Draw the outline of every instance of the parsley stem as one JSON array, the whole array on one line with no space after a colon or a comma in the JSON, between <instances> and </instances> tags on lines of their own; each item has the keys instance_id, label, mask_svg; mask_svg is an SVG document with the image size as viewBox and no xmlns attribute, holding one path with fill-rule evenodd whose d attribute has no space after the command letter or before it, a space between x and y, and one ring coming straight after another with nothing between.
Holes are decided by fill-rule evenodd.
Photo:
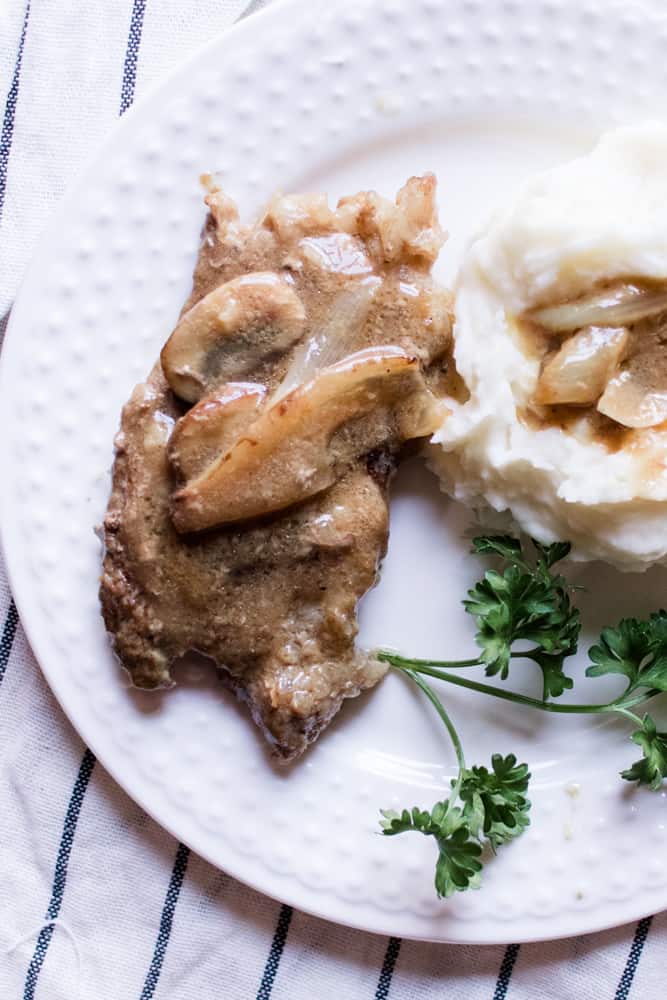
<instances>
[{"instance_id":1,"label":"parsley stem","mask_svg":"<svg viewBox=\"0 0 667 1000\"><path fill-rule=\"evenodd\" d=\"M433 667L460 668L479 666L483 662L478 658L464 660L444 661L425 659L408 659L388 651L380 650L376 655L378 660L387 662L396 667L403 667L407 669L416 669L425 666Z\"/></svg>"},{"instance_id":2,"label":"parsley stem","mask_svg":"<svg viewBox=\"0 0 667 1000\"><path fill-rule=\"evenodd\" d=\"M385 654L384 658L395 667L407 673L418 683L416 672L430 676L464 688L472 690L508 701L521 704L547 712L565 714L596 714L618 712L628 715L638 721L636 716L627 710L627 706L645 700L649 693L621 706L614 702L601 704L562 704L555 702L547 702L514 692L475 681L424 665L414 665L419 661L408 661Z\"/></svg>"},{"instance_id":3,"label":"parsley stem","mask_svg":"<svg viewBox=\"0 0 667 1000\"><path fill-rule=\"evenodd\" d=\"M455 751L458 765L458 774L449 798L450 802L454 802L458 796L465 768L465 760L462 746L457 732L446 710L432 688L421 678L417 672L408 668L401 668L420 688L432 703L448 731Z\"/></svg>"},{"instance_id":4,"label":"parsley stem","mask_svg":"<svg viewBox=\"0 0 667 1000\"><path fill-rule=\"evenodd\" d=\"M623 715L631 720L641 728L643 727L643 720L633 712L629 711L626 707L622 706L616 706L613 710L617 713Z\"/></svg>"},{"instance_id":5,"label":"parsley stem","mask_svg":"<svg viewBox=\"0 0 667 1000\"><path fill-rule=\"evenodd\" d=\"M611 710L626 710L636 705L641 704L664 692L656 689L643 690L641 694L636 694L628 699L626 693L623 694L609 704Z\"/></svg>"}]
</instances>

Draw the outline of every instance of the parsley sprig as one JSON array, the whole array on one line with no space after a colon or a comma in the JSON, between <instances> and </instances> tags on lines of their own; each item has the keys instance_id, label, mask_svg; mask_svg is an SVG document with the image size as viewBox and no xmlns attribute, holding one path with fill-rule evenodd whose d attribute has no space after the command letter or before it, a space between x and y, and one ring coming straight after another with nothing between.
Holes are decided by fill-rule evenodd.
<instances>
[{"instance_id":1,"label":"parsley sprig","mask_svg":"<svg viewBox=\"0 0 667 1000\"><path fill-rule=\"evenodd\" d=\"M508 678L510 661L514 654L532 660L541 668L543 675L543 699L559 696L573 685L573 680L564 674L562 661L576 651L580 629L579 611L572 606L569 586L563 576L552 572L552 567L570 552L569 544L560 542L546 546L532 541L538 557L532 565L527 559L519 541L508 536L478 537L473 541L473 552L500 556L507 564L503 573L490 569L468 594L468 599L463 602L466 611L475 617L478 625L476 640L482 651L480 659L485 666L487 676L499 675L504 680ZM516 654L512 648L520 639L534 643L534 647Z\"/></svg>"},{"instance_id":2,"label":"parsley sprig","mask_svg":"<svg viewBox=\"0 0 667 1000\"><path fill-rule=\"evenodd\" d=\"M381 831L389 836L411 831L434 837L438 850L434 883L439 897L479 886L486 850L493 851L522 834L529 824L528 764L517 764L516 756L493 754L490 770L483 766L467 768L460 740L447 711L425 676L531 708L559 714L615 714L630 720L636 727L630 738L642 750L642 757L620 773L623 779L658 790L667 776L667 732L660 732L649 713L639 717L632 709L667 690L667 611L661 610L645 620L624 619L614 628L605 628L589 652L588 678L617 673L628 678L624 692L610 702L587 704L560 703L555 700L575 683L564 671L564 661L577 651L581 626L579 610L572 604L572 588L554 566L570 553L569 542L544 545L532 540L532 551L526 553L520 541L507 535L478 537L473 540L473 553L500 559L500 569L489 569L462 601L466 611L474 617L477 625L476 641L481 653L471 659L455 661L409 659L384 650L376 654L417 684L435 707L454 745L459 769L448 796L428 810L382 811ZM531 659L542 671L542 699L538 699L450 672L459 668L484 665L486 676L508 680L512 659ZM515 649L518 642L531 644L528 649Z\"/></svg>"},{"instance_id":3,"label":"parsley sprig","mask_svg":"<svg viewBox=\"0 0 667 1000\"><path fill-rule=\"evenodd\" d=\"M457 756L458 774L452 782L452 791L447 799L437 802L430 812L417 808L402 811L382 810L381 828L383 833L389 836L411 831L433 837L438 847L435 875L435 888L439 897L450 897L454 892L480 887L483 863L480 857L486 844L493 850L517 836L529 825L528 813L530 804L525 795L530 777L526 764L516 766L516 759L512 754L505 758L498 754L493 755L491 773L484 767L467 768L460 740L448 714L435 692L416 672L404 671L421 688L434 706L448 730Z\"/></svg>"},{"instance_id":4,"label":"parsley sprig","mask_svg":"<svg viewBox=\"0 0 667 1000\"><path fill-rule=\"evenodd\" d=\"M623 619L616 628L606 628L602 631L599 643L588 650L592 664L587 670L587 676L595 677L614 672L628 677L628 685L625 694L630 694L642 688L654 691L667 691L667 612L662 610L651 615L649 620Z\"/></svg>"}]
</instances>

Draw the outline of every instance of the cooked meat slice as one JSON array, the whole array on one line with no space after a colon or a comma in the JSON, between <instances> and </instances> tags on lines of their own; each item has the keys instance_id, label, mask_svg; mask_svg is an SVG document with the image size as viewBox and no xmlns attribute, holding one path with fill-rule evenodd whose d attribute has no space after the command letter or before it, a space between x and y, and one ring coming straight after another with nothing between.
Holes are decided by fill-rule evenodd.
<instances>
[{"instance_id":1,"label":"cooked meat slice","mask_svg":"<svg viewBox=\"0 0 667 1000\"><path fill-rule=\"evenodd\" d=\"M369 251L381 263L397 262L409 258L417 258L428 264L435 262L445 236L438 222L435 201L436 184L433 176L428 174L420 178L412 177L398 193L395 204L373 192L365 192L339 202L338 213L344 230L358 234L366 241Z\"/></svg>"},{"instance_id":2,"label":"cooked meat slice","mask_svg":"<svg viewBox=\"0 0 667 1000\"><path fill-rule=\"evenodd\" d=\"M387 485L405 439L430 432L439 392L450 363L451 317L448 296L433 285L429 269L442 239L434 209L434 179L411 179L393 204L369 192L341 202L334 210L318 195L274 199L263 219L251 226L242 225L232 201L208 178L208 215L190 297L178 324L148 380L136 389L124 410L116 447L112 494L104 526L106 548L101 585L102 610L118 656L138 687L170 686L172 662L192 649L213 658L224 678L246 702L279 757L291 758L301 753L336 713L343 699L377 683L385 668L355 647L357 602L373 584L388 540ZM206 532L179 534L173 522L196 483L200 495L190 502L187 529L216 525ZM283 493L267 503L262 473L282 466ZM312 443L318 493L299 485L306 450ZM221 494L244 521L220 525ZM236 473L221 486L220 472L226 455L235 455ZM257 430L264 463L252 462L248 440ZM214 519L191 514L209 503L207 493L214 495ZM279 428L290 422L289 437Z\"/></svg>"},{"instance_id":3,"label":"cooked meat slice","mask_svg":"<svg viewBox=\"0 0 667 1000\"><path fill-rule=\"evenodd\" d=\"M394 203L372 191L363 192L341 199L335 211L330 210L324 195L301 195L273 198L263 221L265 226L274 230L283 242L292 243L303 237L327 233L346 233L363 241L365 252L380 265L416 258L427 264L434 263L445 237L438 223L435 201L436 182L432 174L411 178L399 192Z\"/></svg>"},{"instance_id":4,"label":"cooked meat slice","mask_svg":"<svg viewBox=\"0 0 667 1000\"><path fill-rule=\"evenodd\" d=\"M230 682L250 705L254 716L280 756L289 758L302 752L340 707L341 701L372 685L385 673L382 666L354 649L356 603L375 581L378 562L384 553L388 530L385 488L360 466L326 493L273 521L185 540L173 529L169 513L170 480L166 474L165 450L171 423L178 418L178 407L158 367L146 384L139 386L125 408L117 446L112 497L105 522L106 551L101 591L103 614L118 655L138 687L170 686L172 661L193 649L211 657L229 676Z\"/></svg>"}]
</instances>

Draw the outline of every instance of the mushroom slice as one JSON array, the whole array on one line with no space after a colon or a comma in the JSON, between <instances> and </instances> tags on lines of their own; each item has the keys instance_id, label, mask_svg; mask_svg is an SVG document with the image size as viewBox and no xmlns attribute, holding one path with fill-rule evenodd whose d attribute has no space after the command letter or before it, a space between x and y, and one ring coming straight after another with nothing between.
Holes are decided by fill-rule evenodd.
<instances>
[{"instance_id":1,"label":"mushroom slice","mask_svg":"<svg viewBox=\"0 0 667 1000\"><path fill-rule=\"evenodd\" d=\"M231 450L173 496L172 519L179 532L186 533L268 514L290 506L328 487L359 458L388 442L395 444L432 433L442 420L442 405L425 386L418 359L392 345L362 350L321 371L311 382L301 386L263 412Z\"/></svg>"},{"instance_id":2,"label":"mushroom slice","mask_svg":"<svg viewBox=\"0 0 667 1000\"><path fill-rule=\"evenodd\" d=\"M623 357L629 338L629 331L623 327L602 327L590 326L583 329L564 342L560 349L545 364L539 379L534 397L536 403L542 405L569 404L592 404L599 398Z\"/></svg>"},{"instance_id":3,"label":"mushroom slice","mask_svg":"<svg viewBox=\"0 0 667 1000\"><path fill-rule=\"evenodd\" d=\"M265 386L253 383L228 383L219 391L203 398L178 421L170 437L167 450L170 464L181 481L185 482L201 474L220 456L226 454L245 429L255 418L267 395Z\"/></svg>"},{"instance_id":4,"label":"mushroom slice","mask_svg":"<svg viewBox=\"0 0 667 1000\"><path fill-rule=\"evenodd\" d=\"M239 379L253 371L268 357L286 352L301 336L305 320L305 312L301 300L293 288L273 272L255 272L229 281L214 289L184 314L162 350L161 363L167 381L178 397L196 403L214 383Z\"/></svg>"}]
</instances>

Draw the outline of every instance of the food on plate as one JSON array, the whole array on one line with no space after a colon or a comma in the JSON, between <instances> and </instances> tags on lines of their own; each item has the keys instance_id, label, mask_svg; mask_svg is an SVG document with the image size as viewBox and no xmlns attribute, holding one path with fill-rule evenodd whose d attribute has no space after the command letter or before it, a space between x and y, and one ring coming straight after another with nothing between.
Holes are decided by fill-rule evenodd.
<instances>
[{"instance_id":1,"label":"food on plate","mask_svg":"<svg viewBox=\"0 0 667 1000\"><path fill-rule=\"evenodd\" d=\"M274 402L270 399L227 452L223 450L173 497L173 521L178 531L187 532L261 516L291 507L335 484L358 459L393 439L399 442L422 437L432 432L440 414L439 403L427 387L418 357L393 345L363 349L324 369L312 379Z\"/></svg>"},{"instance_id":2,"label":"food on plate","mask_svg":"<svg viewBox=\"0 0 667 1000\"><path fill-rule=\"evenodd\" d=\"M484 501L497 510L509 509L522 530L547 542L563 536L572 540L575 559L603 559L629 570L667 559L667 205L663 194L667 167L667 127L649 124L619 130L605 135L591 154L530 179L470 248L463 263L456 292L455 360L470 396L464 403L452 403L452 412L434 437L431 459L447 490L466 503Z\"/></svg>"},{"instance_id":3,"label":"food on plate","mask_svg":"<svg viewBox=\"0 0 667 1000\"><path fill-rule=\"evenodd\" d=\"M171 686L173 662L192 649L215 660L224 679L246 703L279 757L292 759L316 738L346 699L375 684L388 668L355 647L357 601L375 582L388 534L387 485L406 444L427 438L443 422L445 392L452 384L450 298L432 281L431 268L444 237L434 208L435 180L429 175L408 180L393 203L369 191L341 200L333 210L320 195L275 197L258 223L242 225L234 205L212 178L206 178L208 212L191 295L148 380L137 387L124 409L116 446L112 493L104 524L105 553L100 593L104 618L117 654L137 687Z\"/></svg>"},{"instance_id":4,"label":"food on plate","mask_svg":"<svg viewBox=\"0 0 667 1000\"><path fill-rule=\"evenodd\" d=\"M387 837L413 831L434 839L437 849L435 888L439 898L479 887L485 861L501 846L520 836L530 824L529 765L517 763L516 755L493 753L490 766L467 766L462 743L449 713L430 683L431 678L526 708L554 714L608 715L636 727L631 738L641 749L641 757L620 773L623 779L661 792L667 773L667 732L660 732L651 714L638 715L639 706L667 692L667 611L654 612L647 619L625 618L615 627L603 628L597 643L588 650L590 663L585 673L589 679L616 673L624 678L625 689L610 701L578 704L556 700L576 682L564 672L564 660L577 652L580 629L580 610L572 603L570 583L554 567L570 553L570 543L557 542L547 545L534 541L529 548L512 536L477 536L473 541L473 553L494 558L497 568L489 569L469 592L463 608L476 620L478 656L464 660L411 659L392 651L379 651L377 657L417 684L440 716L454 747L458 766L448 795L428 810L417 806L400 810L382 810L381 830ZM505 680L526 669L517 665L517 660L530 660L542 674L542 697L536 698L500 685L490 685L466 675L470 666L484 666L486 675ZM464 675L452 671L465 668Z\"/></svg>"}]
</instances>

